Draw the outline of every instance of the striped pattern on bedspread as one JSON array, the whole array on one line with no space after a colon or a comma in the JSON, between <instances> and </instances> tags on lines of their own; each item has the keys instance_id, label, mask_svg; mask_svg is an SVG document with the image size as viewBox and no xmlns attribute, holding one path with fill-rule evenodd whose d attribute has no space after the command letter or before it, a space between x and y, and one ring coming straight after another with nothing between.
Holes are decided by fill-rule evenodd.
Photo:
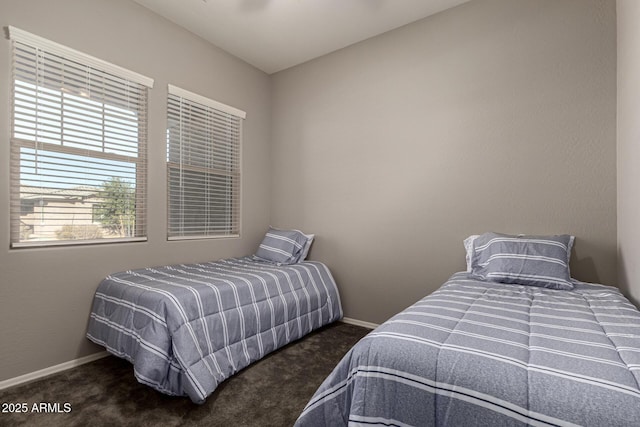
<instances>
[{"instance_id":1,"label":"striped pattern on bedspread","mask_svg":"<svg viewBox=\"0 0 640 427\"><path fill-rule=\"evenodd\" d=\"M297 421L298 426L355 425L414 426L539 425L640 426L640 312L613 287L574 282L575 290L569 291L471 280L466 273L456 273L438 290L390 319L361 340L344 358L317 391Z\"/></svg>"},{"instance_id":2,"label":"striped pattern on bedspread","mask_svg":"<svg viewBox=\"0 0 640 427\"><path fill-rule=\"evenodd\" d=\"M141 382L169 395L188 395L195 403L201 403L228 377L274 350L342 317L342 311L336 285L327 267L320 262L305 262L292 265L280 266L246 257L199 264L190 264L149 268L110 275L101 282L95 295L87 335L90 340L105 347L108 351L133 363L135 376Z\"/></svg>"}]
</instances>

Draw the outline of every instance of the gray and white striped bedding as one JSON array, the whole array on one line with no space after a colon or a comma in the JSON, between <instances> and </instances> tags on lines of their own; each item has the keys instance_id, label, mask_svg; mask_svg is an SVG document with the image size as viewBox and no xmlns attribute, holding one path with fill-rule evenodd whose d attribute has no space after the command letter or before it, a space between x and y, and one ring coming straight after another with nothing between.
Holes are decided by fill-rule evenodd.
<instances>
[{"instance_id":1,"label":"gray and white striped bedding","mask_svg":"<svg viewBox=\"0 0 640 427\"><path fill-rule=\"evenodd\" d=\"M259 261L254 256L199 264L189 264L150 268L113 274L103 280L96 291L87 334L90 340L105 347L108 351L133 363L135 377L141 382L169 395L188 396L193 402L202 403L226 378L276 349L342 317L342 311L336 285L327 267L320 262L305 262L284 266Z\"/></svg>"},{"instance_id":2,"label":"gray and white striped bedding","mask_svg":"<svg viewBox=\"0 0 640 427\"><path fill-rule=\"evenodd\" d=\"M474 280L466 273L456 273L438 290L390 319L361 340L343 359L314 395L297 421L296 426L370 425L399 426L466 426L537 425L640 426L640 313L615 288L573 281L574 289L569 291Z\"/></svg>"}]
</instances>

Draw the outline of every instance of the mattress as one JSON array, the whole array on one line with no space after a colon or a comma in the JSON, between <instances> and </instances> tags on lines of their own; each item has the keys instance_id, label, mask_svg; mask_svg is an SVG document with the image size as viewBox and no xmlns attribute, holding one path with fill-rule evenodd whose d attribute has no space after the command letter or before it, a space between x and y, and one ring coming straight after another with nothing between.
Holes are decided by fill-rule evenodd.
<instances>
[{"instance_id":1,"label":"mattress","mask_svg":"<svg viewBox=\"0 0 640 427\"><path fill-rule=\"evenodd\" d=\"M256 360L322 326L342 318L342 310L336 284L328 268L320 262L305 262L280 266L251 257L245 257L198 264L187 264L149 268L112 274L101 282L95 294L87 334L90 340L105 347L110 353L128 360L134 365L134 374L138 381L168 395L187 396L194 402L201 403L227 378Z\"/></svg>"},{"instance_id":2,"label":"mattress","mask_svg":"<svg viewBox=\"0 0 640 427\"><path fill-rule=\"evenodd\" d=\"M613 287L573 281L574 289L570 291L474 280L466 273L457 273L436 291L385 322L354 346L316 392L297 421L296 426L356 425L414 426L539 425L639 426L640 421L640 312Z\"/></svg>"}]
</instances>

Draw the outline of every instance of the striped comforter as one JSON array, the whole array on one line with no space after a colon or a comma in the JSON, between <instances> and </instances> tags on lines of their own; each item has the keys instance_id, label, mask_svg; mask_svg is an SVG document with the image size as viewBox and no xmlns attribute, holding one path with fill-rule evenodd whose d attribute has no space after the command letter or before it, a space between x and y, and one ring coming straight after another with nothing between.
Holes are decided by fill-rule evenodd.
<instances>
[{"instance_id":1,"label":"striped comforter","mask_svg":"<svg viewBox=\"0 0 640 427\"><path fill-rule=\"evenodd\" d=\"M577 282L573 291L565 291L471 280L466 273L456 273L437 291L390 319L361 340L344 358L317 391L297 421L297 426L363 425L406 426L537 425L640 426L640 312L614 288Z\"/></svg>"},{"instance_id":2,"label":"striped comforter","mask_svg":"<svg viewBox=\"0 0 640 427\"><path fill-rule=\"evenodd\" d=\"M100 284L95 295L87 335L90 340L105 347L108 351L133 363L135 377L141 382L169 395L188 395L193 402L201 403L228 377L271 352L317 328L342 318L342 311L336 285L327 267L319 261L280 266L246 257L199 264L168 266L121 272L107 277Z\"/></svg>"}]
</instances>

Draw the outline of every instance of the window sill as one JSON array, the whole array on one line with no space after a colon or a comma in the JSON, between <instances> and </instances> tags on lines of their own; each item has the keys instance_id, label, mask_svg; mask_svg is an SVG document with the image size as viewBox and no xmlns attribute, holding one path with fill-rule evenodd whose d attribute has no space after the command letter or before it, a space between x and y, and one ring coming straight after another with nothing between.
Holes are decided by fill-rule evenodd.
<instances>
[{"instance_id":1,"label":"window sill","mask_svg":"<svg viewBox=\"0 0 640 427\"><path fill-rule=\"evenodd\" d=\"M25 242L11 243L11 249L42 248L67 246L102 245L108 244L127 243L146 242L148 237L136 237L134 238L101 239L89 240L76 240L54 241L43 241Z\"/></svg>"}]
</instances>

